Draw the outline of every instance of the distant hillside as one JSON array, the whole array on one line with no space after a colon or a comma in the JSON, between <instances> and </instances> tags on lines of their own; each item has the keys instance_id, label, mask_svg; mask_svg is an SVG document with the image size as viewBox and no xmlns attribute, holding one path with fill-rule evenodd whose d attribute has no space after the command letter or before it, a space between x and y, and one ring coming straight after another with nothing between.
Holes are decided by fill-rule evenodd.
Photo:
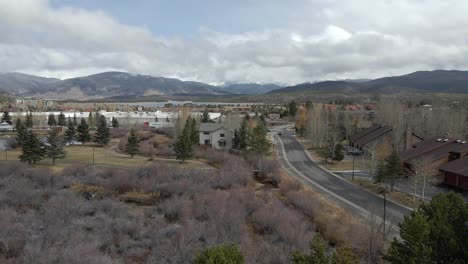
<instances>
[{"instance_id":1,"label":"distant hillside","mask_svg":"<svg viewBox=\"0 0 468 264\"><path fill-rule=\"evenodd\" d=\"M35 93L39 93L43 92L46 87L52 83L60 81L60 79L51 78L47 78L30 75L19 73L0 73L0 93L16 94Z\"/></svg>"},{"instance_id":2,"label":"distant hillside","mask_svg":"<svg viewBox=\"0 0 468 264\"><path fill-rule=\"evenodd\" d=\"M373 80L360 82L348 81L328 81L313 83L308 83L291 86L273 91L269 93L311 92L352 92L375 93L391 93L414 92L449 93L457 93L468 94L468 71L453 71L438 70L434 71L421 71L405 75L392 77L386 77Z\"/></svg>"},{"instance_id":3,"label":"distant hillside","mask_svg":"<svg viewBox=\"0 0 468 264\"><path fill-rule=\"evenodd\" d=\"M7 74L8 78L3 78L0 75L0 91L4 91L13 95L45 97L55 99L78 99L82 100L91 99L118 98L131 98L149 96L166 96L175 95L208 96L227 95L232 94L220 88L199 82L182 81L177 79L158 77L154 77L146 75L137 75L121 72L105 72L84 77L73 78L64 80L42 78L38 77L20 74L23 78L12 78Z\"/></svg>"},{"instance_id":4,"label":"distant hillside","mask_svg":"<svg viewBox=\"0 0 468 264\"><path fill-rule=\"evenodd\" d=\"M275 84L267 84L247 83L236 83L232 84L227 84L223 86L219 86L229 92L237 94L262 94L267 93L274 90L279 89L283 87Z\"/></svg>"}]
</instances>

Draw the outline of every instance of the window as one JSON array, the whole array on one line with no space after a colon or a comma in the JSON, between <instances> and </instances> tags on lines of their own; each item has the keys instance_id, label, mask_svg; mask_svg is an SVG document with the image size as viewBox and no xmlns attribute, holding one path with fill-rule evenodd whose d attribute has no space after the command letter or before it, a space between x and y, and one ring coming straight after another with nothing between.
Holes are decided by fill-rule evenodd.
<instances>
[{"instance_id":1,"label":"window","mask_svg":"<svg viewBox=\"0 0 468 264\"><path fill-rule=\"evenodd\" d=\"M204 135L209 135L209 132L203 132Z\"/></svg>"},{"instance_id":2,"label":"window","mask_svg":"<svg viewBox=\"0 0 468 264\"><path fill-rule=\"evenodd\" d=\"M226 147L226 141L220 141L218 142L220 147Z\"/></svg>"},{"instance_id":3,"label":"window","mask_svg":"<svg viewBox=\"0 0 468 264\"><path fill-rule=\"evenodd\" d=\"M211 144L210 140L205 140L205 145L210 145Z\"/></svg>"},{"instance_id":4,"label":"window","mask_svg":"<svg viewBox=\"0 0 468 264\"><path fill-rule=\"evenodd\" d=\"M220 137L225 137L225 134L220 134Z\"/></svg>"}]
</instances>

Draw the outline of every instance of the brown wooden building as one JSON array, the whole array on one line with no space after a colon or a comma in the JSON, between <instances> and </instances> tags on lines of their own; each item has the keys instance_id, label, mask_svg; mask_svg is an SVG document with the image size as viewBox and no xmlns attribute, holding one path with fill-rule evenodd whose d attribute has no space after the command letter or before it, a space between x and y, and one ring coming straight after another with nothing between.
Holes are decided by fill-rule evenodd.
<instances>
[{"instance_id":1,"label":"brown wooden building","mask_svg":"<svg viewBox=\"0 0 468 264\"><path fill-rule=\"evenodd\" d=\"M448 163L440 167L439 169L444 175L444 182L449 185L456 187L463 190L468 191L468 155L462 158Z\"/></svg>"},{"instance_id":2,"label":"brown wooden building","mask_svg":"<svg viewBox=\"0 0 468 264\"><path fill-rule=\"evenodd\" d=\"M468 169L468 144L466 141L446 138L435 138L433 139L425 140L413 145L412 148L400 152L400 157L403 163L408 170L412 170L413 162L420 158L427 157L431 159L433 167L439 170L440 181L452 186L458 187L464 189L465 179L463 175Z\"/></svg>"}]
</instances>

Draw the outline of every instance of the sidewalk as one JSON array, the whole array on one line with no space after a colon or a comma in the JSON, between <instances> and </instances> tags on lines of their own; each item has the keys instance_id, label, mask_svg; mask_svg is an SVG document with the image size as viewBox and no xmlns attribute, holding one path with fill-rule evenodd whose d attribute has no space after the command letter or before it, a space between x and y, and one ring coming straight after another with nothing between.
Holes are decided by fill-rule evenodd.
<instances>
[{"instance_id":1,"label":"sidewalk","mask_svg":"<svg viewBox=\"0 0 468 264\"><path fill-rule=\"evenodd\" d=\"M453 191L461 194L464 200L468 203L468 192L463 193L453 189L443 186L427 184L425 192L425 200L431 200L434 195L441 193L447 193ZM411 184L411 179L403 178L399 179L395 182L394 189L398 191L406 193L410 195L414 195L414 191ZM355 171L355 177L360 179L371 180L369 176L367 171L364 171ZM334 173L340 176L349 180L352 178L352 171L335 171ZM416 195L417 197L422 198L421 193L422 191L420 187ZM390 184L383 184L388 188L390 188Z\"/></svg>"}]
</instances>

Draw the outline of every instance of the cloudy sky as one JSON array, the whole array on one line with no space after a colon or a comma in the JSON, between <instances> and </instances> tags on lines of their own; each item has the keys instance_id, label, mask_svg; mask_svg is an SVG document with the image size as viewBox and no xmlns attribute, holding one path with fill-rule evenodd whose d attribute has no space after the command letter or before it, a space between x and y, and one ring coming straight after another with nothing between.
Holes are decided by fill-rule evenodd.
<instances>
[{"instance_id":1,"label":"cloudy sky","mask_svg":"<svg viewBox=\"0 0 468 264\"><path fill-rule=\"evenodd\" d=\"M454 0L283 0L131 0L0 0L0 72L21 72L45 76L64 78L86 75L104 71L115 70L200 81L210 83L237 82L281 83L290 84L327 79L366 78L403 74L418 70L449 69L468 70L468 0Z\"/></svg>"}]
</instances>

